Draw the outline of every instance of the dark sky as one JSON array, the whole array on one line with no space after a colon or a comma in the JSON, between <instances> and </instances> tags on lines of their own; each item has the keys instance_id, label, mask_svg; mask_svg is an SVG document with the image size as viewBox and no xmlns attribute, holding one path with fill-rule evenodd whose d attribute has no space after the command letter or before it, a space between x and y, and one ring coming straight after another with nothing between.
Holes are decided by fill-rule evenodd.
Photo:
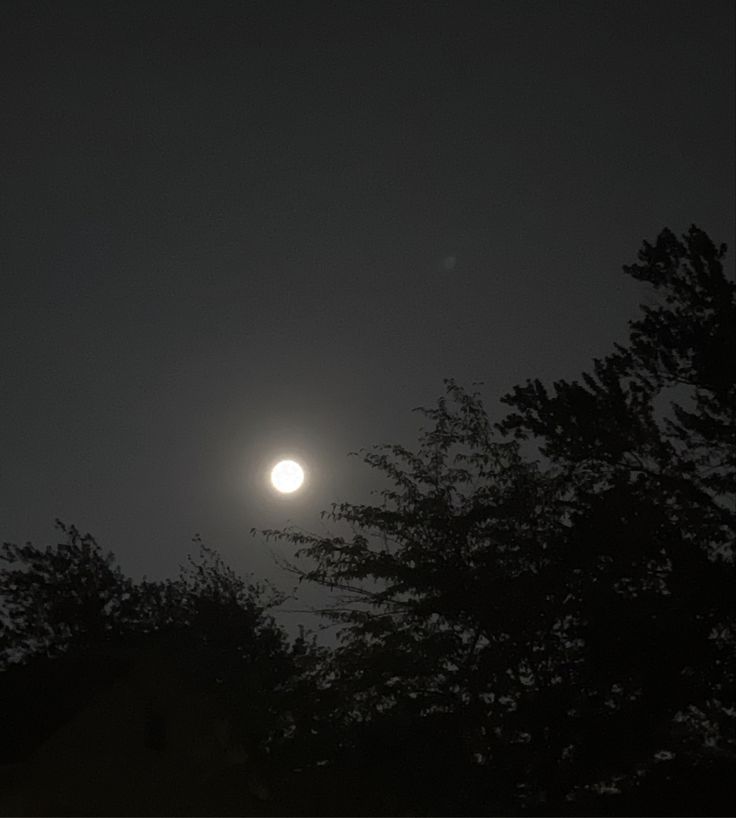
<instances>
[{"instance_id":1,"label":"dark sky","mask_svg":"<svg viewBox=\"0 0 736 818\"><path fill-rule=\"evenodd\" d=\"M411 439L418 420L409 410L441 395L443 377L480 382L492 414L500 395L528 377L573 377L624 335L643 291L620 270L665 225L680 233L696 222L716 240L732 243L734 216L734 16L732 0L701 2L351 2L37 2L4 2L0 39L1 139L0 294L0 539L49 543L57 516L95 534L133 575L172 575L197 531L239 569L275 576L268 550L248 529L294 522L321 531L318 512L333 500L363 499L371 474L346 452L375 443ZM270 494L263 470L281 452L302 455L312 473L308 490L287 500Z\"/></svg>"}]
</instances>

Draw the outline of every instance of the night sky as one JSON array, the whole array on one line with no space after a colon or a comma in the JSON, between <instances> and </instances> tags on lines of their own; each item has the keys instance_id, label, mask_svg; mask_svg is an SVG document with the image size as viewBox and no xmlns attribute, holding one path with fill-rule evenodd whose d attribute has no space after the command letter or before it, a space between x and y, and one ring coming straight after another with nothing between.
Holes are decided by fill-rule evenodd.
<instances>
[{"instance_id":1,"label":"night sky","mask_svg":"<svg viewBox=\"0 0 736 818\"><path fill-rule=\"evenodd\" d=\"M91 531L133 577L173 575L197 532L238 569L278 578L268 547L248 529L295 524L321 532L320 510L333 500L364 500L375 478L349 451L376 443L413 440L419 420L411 408L436 401L448 376L467 386L479 380L491 415L499 416L498 397L528 377L574 377L625 335L645 290L620 271L665 225L681 234L693 223L732 246L734 217L734 14L732 2L365 2L34 2L4 2L0 38L1 139L0 292L0 539L55 543L54 517ZM266 484L266 468L281 454L299 455L310 471L306 490L280 498Z\"/></svg>"}]
</instances>

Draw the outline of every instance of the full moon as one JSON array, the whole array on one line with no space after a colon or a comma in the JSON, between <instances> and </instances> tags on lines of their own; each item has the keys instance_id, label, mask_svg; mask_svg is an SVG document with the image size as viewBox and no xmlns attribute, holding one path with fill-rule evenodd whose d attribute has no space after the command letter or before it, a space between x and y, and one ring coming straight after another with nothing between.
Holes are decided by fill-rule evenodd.
<instances>
[{"instance_id":1,"label":"full moon","mask_svg":"<svg viewBox=\"0 0 736 818\"><path fill-rule=\"evenodd\" d=\"M271 471L271 480L272 484L276 490L282 493L292 493L300 488L304 481L304 472L300 464L292 460L283 460L276 464Z\"/></svg>"}]
</instances>

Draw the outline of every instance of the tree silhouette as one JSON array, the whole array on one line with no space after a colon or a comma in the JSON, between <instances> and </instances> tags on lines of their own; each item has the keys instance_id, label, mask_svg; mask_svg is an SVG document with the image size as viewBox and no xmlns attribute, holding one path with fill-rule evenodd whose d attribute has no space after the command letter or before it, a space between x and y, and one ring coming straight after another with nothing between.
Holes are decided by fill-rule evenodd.
<instances>
[{"instance_id":1,"label":"tree silhouette","mask_svg":"<svg viewBox=\"0 0 736 818\"><path fill-rule=\"evenodd\" d=\"M520 457L518 443L497 441L478 396L469 395L451 381L437 408L419 410L433 425L422 432L416 452L400 446L379 446L363 454L368 464L384 472L394 484L381 492L378 505L339 504L327 516L334 522L351 526L353 536L318 537L292 530L265 532L268 536L295 542L314 565L305 569L292 562L285 565L303 578L339 591L339 602L322 613L342 626L331 666L335 687L341 691L337 720L351 727L333 749L335 762L351 752L376 775L395 782L399 765L402 806L440 811L474 811L480 792L491 786L495 803L514 803L516 782L525 776L523 769L512 765L517 780L488 773L519 755L517 745L527 740L515 714L521 701L569 660L570 647L558 629L565 589L556 587L550 572L556 561L549 548L564 520L563 485Z\"/></svg>"},{"instance_id":2,"label":"tree silhouette","mask_svg":"<svg viewBox=\"0 0 736 818\"><path fill-rule=\"evenodd\" d=\"M0 558L5 564L0 574L0 600L3 606L3 615L0 630L0 660L2 666L30 655L41 654L53 656L65 651L73 644L88 645L120 633L139 618L133 583L123 575L112 554L105 554L91 535L83 535L73 526L67 526L57 520L56 525L65 537L65 542L43 549L28 543L22 546L3 542Z\"/></svg>"},{"instance_id":3,"label":"tree silhouette","mask_svg":"<svg viewBox=\"0 0 736 818\"><path fill-rule=\"evenodd\" d=\"M176 640L177 650L187 654L184 663L193 682L229 720L233 740L240 743L251 758L267 755L294 733L294 722L304 722L303 703L311 700L304 687L309 686L307 669L316 663L314 643L305 635L292 646L269 612L283 600L271 585L237 575L216 552L196 538L197 553L188 557L175 580L134 582L123 574L111 553L104 553L93 537L56 521L66 541L45 548L4 543L0 556L5 564L0 572L0 600L3 614L0 647L3 667L71 655L93 663L96 655L103 664L115 646L145 646L146 635L161 637L160 646L165 649L167 634Z\"/></svg>"},{"instance_id":4,"label":"tree silhouette","mask_svg":"<svg viewBox=\"0 0 736 818\"><path fill-rule=\"evenodd\" d=\"M666 229L625 272L654 286L665 302L630 324L630 339L577 381L555 383L552 394L537 380L517 388L503 399L514 410L493 430L477 394L468 394L450 380L436 408L419 410L431 423L414 450L394 445L374 447L362 456L390 482L374 504L335 504L326 517L351 533L322 537L291 529L263 533L297 546L296 558L283 564L301 578L337 591L339 601L322 613L342 627L329 671L340 700L334 719L347 727L333 748L334 765L351 754L387 782L401 765L401 808L437 812L694 812L727 812L726 771L734 768L735 663L734 552L735 513L730 504L736 484L736 389L733 376L734 286L723 275L724 246L718 248L695 226L680 242ZM544 464L526 462L511 436L538 441Z\"/></svg>"},{"instance_id":5,"label":"tree silhouette","mask_svg":"<svg viewBox=\"0 0 736 818\"><path fill-rule=\"evenodd\" d=\"M624 791L650 788L646 779L654 767L676 760L680 779L687 769L701 781L711 768L718 783L723 766L736 763L734 738L735 644L734 566L736 465L736 343L736 287L723 275L724 244L717 249L705 233L693 226L681 241L665 229L653 246L645 242L637 264L623 268L631 276L650 283L663 297L664 305L643 308L644 318L630 323L630 342L594 365L594 373L582 375L584 383L557 382L551 395L538 380L517 388L503 400L515 410L499 426L523 439L534 437L558 473L566 476L574 508L565 549L580 578L574 592L578 609L574 614L587 654L579 684L587 694L587 737L575 745ZM725 794L709 786L709 796L699 791L691 809L702 808L704 798ZM665 792L650 791L658 803L641 807L665 809ZM686 803L680 793L668 806L681 810ZM723 810L725 803L716 801L713 808Z\"/></svg>"},{"instance_id":6,"label":"tree silhouette","mask_svg":"<svg viewBox=\"0 0 736 818\"><path fill-rule=\"evenodd\" d=\"M295 716L308 700L296 702L305 682L301 674L312 662L312 641L304 637L291 646L284 631L276 624L270 611L284 600L270 583L249 580L239 575L213 550L196 537L199 552L197 557L189 556L177 579L170 584L169 599L175 599L175 628L188 630L192 635L193 673L204 687L210 686L220 709L229 714L235 738L241 742L251 757L270 755L293 731ZM164 607L169 618L172 614L171 608Z\"/></svg>"}]
</instances>

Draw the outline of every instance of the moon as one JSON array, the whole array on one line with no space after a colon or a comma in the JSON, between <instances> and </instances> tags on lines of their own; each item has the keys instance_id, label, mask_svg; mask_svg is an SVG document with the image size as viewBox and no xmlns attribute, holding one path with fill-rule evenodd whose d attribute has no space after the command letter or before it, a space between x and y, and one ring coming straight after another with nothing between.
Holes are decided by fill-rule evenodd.
<instances>
[{"instance_id":1,"label":"moon","mask_svg":"<svg viewBox=\"0 0 736 818\"><path fill-rule=\"evenodd\" d=\"M295 492L301 487L304 481L304 471L301 465L293 460L282 460L275 465L271 472L271 482L274 488L281 493L288 494Z\"/></svg>"}]
</instances>

